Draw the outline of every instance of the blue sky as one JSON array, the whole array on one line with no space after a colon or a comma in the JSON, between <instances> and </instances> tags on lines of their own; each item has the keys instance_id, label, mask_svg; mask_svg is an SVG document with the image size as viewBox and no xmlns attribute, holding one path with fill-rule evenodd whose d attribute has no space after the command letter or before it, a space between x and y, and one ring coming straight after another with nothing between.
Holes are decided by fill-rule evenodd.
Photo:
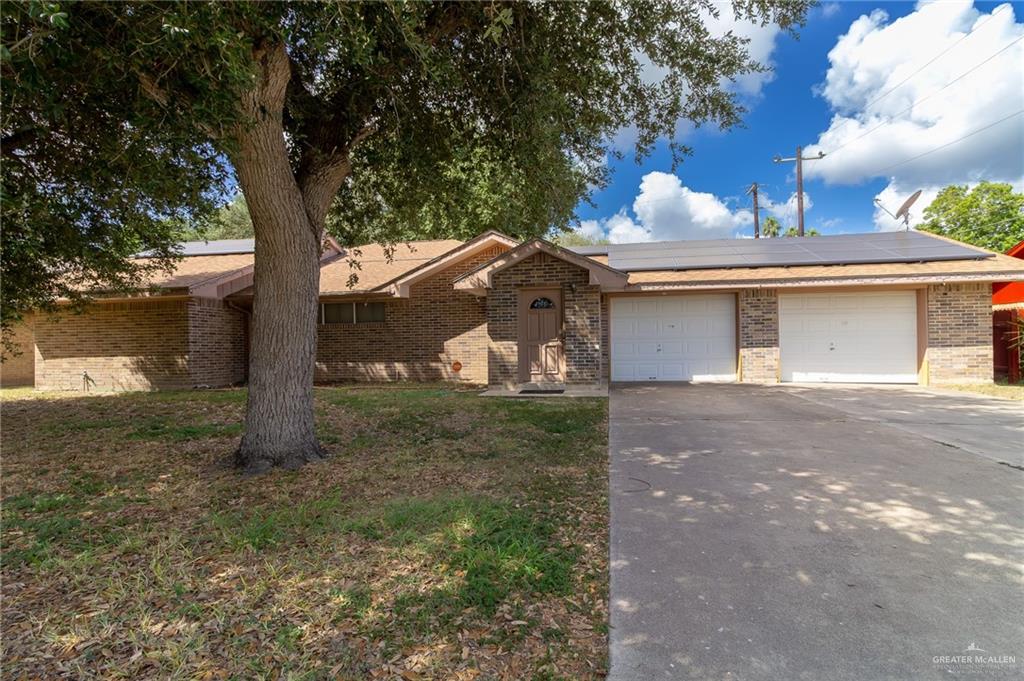
<instances>
[{"instance_id":1,"label":"blue sky","mask_svg":"<svg viewBox=\"0 0 1024 681\"><path fill-rule=\"evenodd\" d=\"M672 175L671 160L663 144L638 166L631 157L612 163L612 184L593 196L596 206L580 205L581 232L618 241L706 238L752 234L748 198L743 192L752 181L760 182L770 206L761 215L777 214L785 225L795 224L793 164L773 164L775 154L792 157L798 144L829 153L825 161L805 162L806 225L827 233L861 232L899 227L873 205L877 196L893 212L905 196L917 189L926 190L911 216L915 221L940 188L952 182L971 184L983 179L1012 182L1019 190L1024 184L1024 115L1013 115L1024 108L1024 4L944 0L933 4L857 2L826 3L812 11L798 38L748 26L752 52L775 66L771 76L735 86L749 110L742 127L723 132L713 129L691 131L683 138L695 151ZM1001 119L1005 120L935 152L936 148Z\"/></svg>"}]
</instances>

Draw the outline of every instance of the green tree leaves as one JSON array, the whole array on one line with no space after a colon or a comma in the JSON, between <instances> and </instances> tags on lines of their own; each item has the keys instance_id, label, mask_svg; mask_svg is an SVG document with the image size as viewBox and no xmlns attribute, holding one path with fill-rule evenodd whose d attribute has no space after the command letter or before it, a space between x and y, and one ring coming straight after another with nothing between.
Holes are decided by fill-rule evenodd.
<instances>
[{"instance_id":1,"label":"green tree leaves","mask_svg":"<svg viewBox=\"0 0 1024 681\"><path fill-rule=\"evenodd\" d=\"M743 40L732 34L713 35L706 25L707 15L732 11L741 19L775 23L788 30L802 22L810 1L735 0L729 8L710 0L655 0L633 3L481 3L327 2L279 3L47 2L11 0L0 17L2 188L3 249L2 320L96 290L129 290L144 280L146 267L170 266L182 225L208 223L232 178L239 131L254 123L243 116L242 98L257 85L265 46L284 45L290 63L283 119L292 174L300 184L342 164L346 174L327 227L349 244L402 238L469 237L491 227L523 238L571 225L576 204L607 183L609 141L623 126L637 129L636 156L644 156L660 138L669 141L676 162L690 151L675 136L680 120L726 128L738 122L743 110L726 84L745 73L765 68L751 60ZM232 219L208 234L240 234L245 221ZM144 249L157 257L144 265L130 256Z\"/></svg>"},{"instance_id":2,"label":"green tree leaves","mask_svg":"<svg viewBox=\"0 0 1024 681\"><path fill-rule=\"evenodd\" d=\"M780 222L774 216L768 216L763 222L761 226L761 232L764 237L773 238L780 236L782 230Z\"/></svg>"},{"instance_id":3,"label":"green tree leaves","mask_svg":"<svg viewBox=\"0 0 1024 681\"><path fill-rule=\"evenodd\" d=\"M206 222L195 226L186 236L191 240L217 240L253 238L254 234L252 222L244 196L238 193L230 202L213 213Z\"/></svg>"},{"instance_id":4,"label":"green tree leaves","mask_svg":"<svg viewBox=\"0 0 1024 681\"><path fill-rule=\"evenodd\" d=\"M951 185L943 189L924 212L925 221L917 229L941 235L998 252L1004 252L1024 239L1024 194L1015 192L1010 184L983 181L969 191L967 185Z\"/></svg>"}]
</instances>

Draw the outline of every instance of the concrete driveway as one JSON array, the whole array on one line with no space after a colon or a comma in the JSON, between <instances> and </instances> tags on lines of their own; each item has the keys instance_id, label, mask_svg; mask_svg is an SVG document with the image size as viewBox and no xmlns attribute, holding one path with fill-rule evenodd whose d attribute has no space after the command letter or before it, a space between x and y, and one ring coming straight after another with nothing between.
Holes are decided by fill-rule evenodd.
<instances>
[{"instance_id":1,"label":"concrete driveway","mask_svg":"<svg viewBox=\"0 0 1024 681\"><path fill-rule=\"evenodd\" d=\"M1024 470L996 462L1018 453L1024 438L1024 409L1019 405L968 395L945 395L914 389L664 384L615 387L610 396L611 503L611 679L875 679L1024 678Z\"/></svg>"}]
</instances>

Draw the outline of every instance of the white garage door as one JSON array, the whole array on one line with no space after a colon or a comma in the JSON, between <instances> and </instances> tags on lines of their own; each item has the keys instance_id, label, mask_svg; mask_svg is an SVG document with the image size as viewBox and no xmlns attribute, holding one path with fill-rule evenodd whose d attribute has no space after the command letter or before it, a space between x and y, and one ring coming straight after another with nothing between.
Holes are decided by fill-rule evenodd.
<instances>
[{"instance_id":1,"label":"white garage door","mask_svg":"<svg viewBox=\"0 0 1024 681\"><path fill-rule=\"evenodd\" d=\"M894 292L807 294L781 294L779 298L781 371L783 381L818 382L917 383L917 305L915 291Z\"/></svg>"},{"instance_id":2,"label":"white garage door","mask_svg":"<svg viewBox=\"0 0 1024 681\"><path fill-rule=\"evenodd\" d=\"M616 381L734 381L736 377L735 298L732 294L611 298L611 380Z\"/></svg>"}]
</instances>

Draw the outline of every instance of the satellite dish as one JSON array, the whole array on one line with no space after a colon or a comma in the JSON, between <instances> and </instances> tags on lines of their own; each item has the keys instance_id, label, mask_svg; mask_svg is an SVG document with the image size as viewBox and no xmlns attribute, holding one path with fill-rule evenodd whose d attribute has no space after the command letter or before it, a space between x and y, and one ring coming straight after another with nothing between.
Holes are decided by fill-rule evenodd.
<instances>
[{"instance_id":1,"label":"satellite dish","mask_svg":"<svg viewBox=\"0 0 1024 681\"><path fill-rule=\"evenodd\" d=\"M898 210L895 216L897 220L903 218L905 225L909 226L909 209L916 201L922 193L922 190L918 190L905 201Z\"/></svg>"},{"instance_id":2,"label":"satellite dish","mask_svg":"<svg viewBox=\"0 0 1024 681\"><path fill-rule=\"evenodd\" d=\"M902 219L907 230L909 230L909 209L921 195L922 190L918 190L905 201L898 210L895 215L888 211L878 198L873 202L893 219L898 221Z\"/></svg>"}]
</instances>

